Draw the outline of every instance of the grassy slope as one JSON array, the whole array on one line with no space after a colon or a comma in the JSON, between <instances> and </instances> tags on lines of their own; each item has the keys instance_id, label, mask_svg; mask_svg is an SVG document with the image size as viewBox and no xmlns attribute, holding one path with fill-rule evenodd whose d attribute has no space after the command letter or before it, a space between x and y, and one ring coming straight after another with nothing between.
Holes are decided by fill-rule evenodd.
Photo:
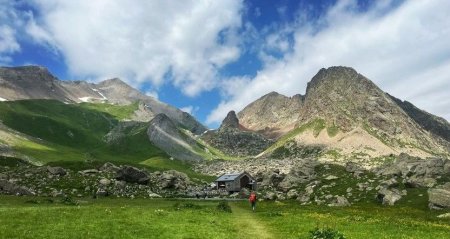
<instances>
[{"instance_id":1,"label":"grassy slope","mask_svg":"<svg viewBox=\"0 0 450 239\"><path fill-rule=\"evenodd\" d=\"M78 206L71 206L58 203L50 203L44 199L36 199L40 204L26 203L31 198L23 197L0 196L0 228L1 236L7 238L155 238L307 238L309 230L317 226L327 226L337 229L349 238L446 238L450 229L450 219L440 219L435 216L446 211L430 211L426 209L416 209L406 205L391 207L369 204L364 204L343 208L320 206L301 206L295 202L258 202L256 213L252 213L247 201L231 202L233 213L220 212L216 208L218 201L142 199L129 200L123 199L112 199L86 200Z\"/></svg>"},{"instance_id":2,"label":"grassy slope","mask_svg":"<svg viewBox=\"0 0 450 239\"><path fill-rule=\"evenodd\" d=\"M78 169L89 168L100 165L107 161L119 164L128 164L148 167L155 170L165 170L173 168L187 173L191 176L205 179L204 175L195 174L186 163L177 160L171 161L166 153L155 146L148 140L145 126L127 133L127 136L112 145L105 143L102 138L121 120L128 117L137 107L137 103L126 106L103 104L66 104L52 100L23 100L25 101L0 102L0 120L8 127L33 137L31 138L16 137L14 142L9 142L18 153L32 157L37 162L55 164Z\"/></svg>"},{"instance_id":3,"label":"grassy slope","mask_svg":"<svg viewBox=\"0 0 450 239\"><path fill-rule=\"evenodd\" d=\"M290 131L277 140L278 141L263 152L265 153L263 154L272 152L279 147L283 146L285 144L296 136L308 130L313 130L315 136L316 135L317 137L322 130L326 128L326 124L324 120L322 119L316 119L312 121L298 127ZM336 129L335 130L333 126L333 129L331 129L331 133L335 133ZM330 135L330 131L328 131L329 133Z\"/></svg>"}]
</instances>

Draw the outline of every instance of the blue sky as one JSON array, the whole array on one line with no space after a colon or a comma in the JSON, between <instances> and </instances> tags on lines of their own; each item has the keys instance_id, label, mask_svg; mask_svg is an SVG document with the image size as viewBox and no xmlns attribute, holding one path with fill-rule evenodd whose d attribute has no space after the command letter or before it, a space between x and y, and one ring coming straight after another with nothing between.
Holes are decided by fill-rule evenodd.
<instances>
[{"instance_id":1,"label":"blue sky","mask_svg":"<svg viewBox=\"0 0 450 239\"><path fill-rule=\"evenodd\" d=\"M146 1L132 0L125 4L119 0L79 1L38 0L26 1L0 0L0 65L44 65L60 79L99 81L114 77L119 77L140 90L161 100L191 113L206 125L213 128L217 126L229 110L239 111L249 103L271 91L276 91L289 96L299 93L304 94L307 83L320 68L336 65L350 66L373 81L385 91L399 98L410 101L419 107L450 120L450 44L446 43L450 37L450 2L444 0L414 1L383 0L379 1L335 0L296 1L286 0L275 1L263 0Z\"/></svg>"}]
</instances>

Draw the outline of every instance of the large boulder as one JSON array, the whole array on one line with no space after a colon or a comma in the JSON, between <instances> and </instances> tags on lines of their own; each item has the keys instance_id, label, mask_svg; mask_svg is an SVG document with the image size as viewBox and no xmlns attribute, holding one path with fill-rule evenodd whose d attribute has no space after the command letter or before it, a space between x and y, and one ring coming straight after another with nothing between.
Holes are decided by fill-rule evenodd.
<instances>
[{"instance_id":1,"label":"large boulder","mask_svg":"<svg viewBox=\"0 0 450 239\"><path fill-rule=\"evenodd\" d=\"M17 185L15 183L5 180L0 180L0 193L1 191L14 195L35 195L35 193L30 189L26 187Z\"/></svg>"},{"instance_id":2,"label":"large boulder","mask_svg":"<svg viewBox=\"0 0 450 239\"><path fill-rule=\"evenodd\" d=\"M277 194L275 192L269 191L270 192L266 192L266 193L263 198L263 199L268 200L273 200L277 199Z\"/></svg>"},{"instance_id":3,"label":"large boulder","mask_svg":"<svg viewBox=\"0 0 450 239\"><path fill-rule=\"evenodd\" d=\"M60 167L52 167L48 166L47 169L47 170L50 174L55 175L63 176L67 174L67 172L64 168Z\"/></svg>"},{"instance_id":4,"label":"large boulder","mask_svg":"<svg viewBox=\"0 0 450 239\"><path fill-rule=\"evenodd\" d=\"M447 182L446 184L435 187L437 188L432 188L428 190L429 200L429 207L432 209L437 209L450 208L450 182Z\"/></svg>"},{"instance_id":5,"label":"large boulder","mask_svg":"<svg viewBox=\"0 0 450 239\"><path fill-rule=\"evenodd\" d=\"M336 196L333 202L327 205L330 206L336 206L338 207L349 206L351 205L347 199L343 196Z\"/></svg>"},{"instance_id":6,"label":"large boulder","mask_svg":"<svg viewBox=\"0 0 450 239\"><path fill-rule=\"evenodd\" d=\"M162 173L158 173L156 174L157 182L156 182L161 189L167 189L184 190L187 188L190 183L189 177L184 173L176 171L177 170L170 170Z\"/></svg>"},{"instance_id":7,"label":"large boulder","mask_svg":"<svg viewBox=\"0 0 450 239\"><path fill-rule=\"evenodd\" d=\"M414 177L407 178L404 182L405 186L412 188L414 188L425 187L430 188L436 185L437 181L433 178L423 177L412 176Z\"/></svg>"},{"instance_id":8,"label":"large boulder","mask_svg":"<svg viewBox=\"0 0 450 239\"><path fill-rule=\"evenodd\" d=\"M147 184L149 181L149 175L146 171L130 166L122 166L117 172L116 179L118 180L122 180L130 183Z\"/></svg>"},{"instance_id":9,"label":"large boulder","mask_svg":"<svg viewBox=\"0 0 450 239\"><path fill-rule=\"evenodd\" d=\"M397 189L390 189L383 187L378 192L376 198L380 201L381 201L383 205L387 205L391 206L395 204L396 202L402 198L402 193Z\"/></svg>"}]
</instances>

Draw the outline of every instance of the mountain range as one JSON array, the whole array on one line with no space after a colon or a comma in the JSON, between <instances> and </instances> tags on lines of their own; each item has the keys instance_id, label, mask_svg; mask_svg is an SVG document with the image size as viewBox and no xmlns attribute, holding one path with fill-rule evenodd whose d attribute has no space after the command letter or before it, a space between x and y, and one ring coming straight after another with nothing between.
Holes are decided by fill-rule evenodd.
<instances>
[{"instance_id":1,"label":"mountain range","mask_svg":"<svg viewBox=\"0 0 450 239\"><path fill-rule=\"evenodd\" d=\"M440 156L448 157L450 153L450 123L444 119L426 112L405 101L400 100L384 92L371 81L351 68L338 66L320 70L308 83L305 95L298 94L290 97L274 92L269 93L251 103L238 113L231 111L217 130L209 130L189 114L144 94L117 78L95 83L59 80L43 66L22 66L18 67L0 67L0 154L34 162L42 162L75 160L99 160L124 159L139 162L145 162L157 156L166 160L175 159L191 161L201 161L205 159L230 159L256 157L270 158L317 157L326 160L353 160L369 161L386 156L404 153L419 157ZM56 157L59 152L62 158Z\"/></svg>"}]
</instances>

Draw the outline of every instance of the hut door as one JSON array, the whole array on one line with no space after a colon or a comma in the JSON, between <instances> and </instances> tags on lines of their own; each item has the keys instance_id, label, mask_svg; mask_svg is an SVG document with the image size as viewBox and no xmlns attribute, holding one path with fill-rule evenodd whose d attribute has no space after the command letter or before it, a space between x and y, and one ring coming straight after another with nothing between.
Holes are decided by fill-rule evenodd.
<instances>
[{"instance_id":1,"label":"hut door","mask_svg":"<svg viewBox=\"0 0 450 239\"><path fill-rule=\"evenodd\" d=\"M251 189L248 187L252 186L250 184L250 180L248 176L247 175L243 175L245 176L241 177L240 182L240 188L247 188Z\"/></svg>"}]
</instances>

